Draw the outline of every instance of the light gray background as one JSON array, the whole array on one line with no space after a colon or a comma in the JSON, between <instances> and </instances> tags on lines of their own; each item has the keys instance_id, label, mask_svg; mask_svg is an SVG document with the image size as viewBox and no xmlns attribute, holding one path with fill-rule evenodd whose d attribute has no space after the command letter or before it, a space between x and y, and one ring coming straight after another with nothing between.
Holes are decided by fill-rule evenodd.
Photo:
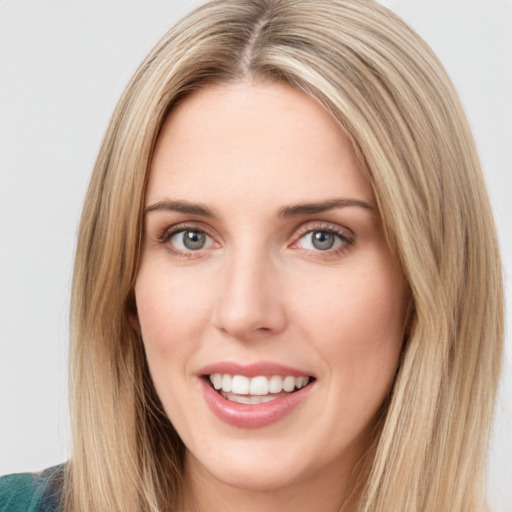
<instances>
[{"instance_id":1,"label":"light gray background","mask_svg":"<svg viewBox=\"0 0 512 512\"><path fill-rule=\"evenodd\" d=\"M71 452L67 403L67 376L68 308L74 246L81 203L99 145L116 102L135 68L168 27L198 2L171 0L45 0L0 0L0 474L38 469L64 461ZM478 144L499 230L509 295L512 269L512 172L512 0L382 0L409 23L430 43L446 66L463 100ZM499 399L490 456L489 485L491 502L496 512L512 511L512 338L507 334L508 355Z\"/></svg>"}]
</instances>

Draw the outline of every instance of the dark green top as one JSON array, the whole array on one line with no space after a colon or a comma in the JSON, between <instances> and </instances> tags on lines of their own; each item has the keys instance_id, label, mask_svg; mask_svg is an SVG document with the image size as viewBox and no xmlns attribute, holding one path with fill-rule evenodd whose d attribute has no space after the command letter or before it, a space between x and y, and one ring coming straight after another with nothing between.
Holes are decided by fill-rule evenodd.
<instances>
[{"instance_id":1,"label":"dark green top","mask_svg":"<svg viewBox=\"0 0 512 512\"><path fill-rule=\"evenodd\" d=\"M45 470L39 473L27 473L7 475L0 478L0 512L59 512L63 478L65 465L59 465Z\"/></svg>"}]
</instances>

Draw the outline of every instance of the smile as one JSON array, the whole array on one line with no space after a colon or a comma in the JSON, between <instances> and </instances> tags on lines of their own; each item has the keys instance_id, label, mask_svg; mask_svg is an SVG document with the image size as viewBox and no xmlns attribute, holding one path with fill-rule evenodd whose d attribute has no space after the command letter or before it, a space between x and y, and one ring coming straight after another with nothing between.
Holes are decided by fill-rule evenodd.
<instances>
[{"instance_id":1,"label":"smile","mask_svg":"<svg viewBox=\"0 0 512 512\"><path fill-rule=\"evenodd\" d=\"M227 400L243 404L257 404L266 403L288 395L302 388L308 384L311 379L307 376L298 376L300 377L289 376L283 377L279 375L249 377L242 375L235 375L215 373L209 376L210 381L214 388Z\"/></svg>"},{"instance_id":2,"label":"smile","mask_svg":"<svg viewBox=\"0 0 512 512\"><path fill-rule=\"evenodd\" d=\"M200 372L198 382L200 383L205 400L212 412L225 423L241 428L261 428L284 420L310 396L316 382L316 378L291 368L273 364L240 365L228 363L222 363L205 368Z\"/></svg>"}]
</instances>

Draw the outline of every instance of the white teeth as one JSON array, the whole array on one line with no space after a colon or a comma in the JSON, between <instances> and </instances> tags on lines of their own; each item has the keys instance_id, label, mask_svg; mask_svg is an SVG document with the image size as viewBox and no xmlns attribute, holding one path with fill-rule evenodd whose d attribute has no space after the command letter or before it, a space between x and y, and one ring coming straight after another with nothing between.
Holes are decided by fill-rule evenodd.
<instances>
[{"instance_id":1,"label":"white teeth","mask_svg":"<svg viewBox=\"0 0 512 512\"><path fill-rule=\"evenodd\" d=\"M210 376L211 381L215 389L217 390L221 389L222 385L222 375L217 373Z\"/></svg>"},{"instance_id":2,"label":"white teeth","mask_svg":"<svg viewBox=\"0 0 512 512\"><path fill-rule=\"evenodd\" d=\"M296 379L296 383L295 384L297 388L297 389L301 389L303 387L308 383L309 379L308 377L304 376Z\"/></svg>"},{"instance_id":3,"label":"white teeth","mask_svg":"<svg viewBox=\"0 0 512 512\"><path fill-rule=\"evenodd\" d=\"M235 375L232 379L231 387L231 391L236 394L243 395L248 395L250 387L250 381L247 377L239 375Z\"/></svg>"},{"instance_id":4,"label":"white teeth","mask_svg":"<svg viewBox=\"0 0 512 512\"><path fill-rule=\"evenodd\" d=\"M232 389L232 379L231 375L225 373L222 377L221 385L221 389L226 392L230 392Z\"/></svg>"},{"instance_id":5,"label":"white teeth","mask_svg":"<svg viewBox=\"0 0 512 512\"><path fill-rule=\"evenodd\" d=\"M291 376L286 376L283 383L283 390L287 392L292 392L295 388L295 378Z\"/></svg>"},{"instance_id":6,"label":"white teeth","mask_svg":"<svg viewBox=\"0 0 512 512\"><path fill-rule=\"evenodd\" d=\"M241 375L235 375L214 373L210 375L210 380L214 388L223 394L229 394L231 400L231 395L248 395L238 400L233 400L242 403L262 403L269 400L261 400L260 397L267 397L271 394L277 394L283 391L289 393L302 388L309 383L309 377L305 376L296 377L290 376L283 377L278 375L274 375L270 377L263 376L259 376L251 378ZM251 402L252 399L256 399L256 402Z\"/></svg>"},{"instance_id":7,"label":"white teeth","mask_svg":"<svg viewBox=\"0 0 512 512\"><path fill-rule=\"evenodd\" d=\"M278 393L282 391L283 387L283 379L279 376L275 375L270 378L269 383L269 392L272 393Z\"/></svg>"},{"instance_id":8,"label":"white teeth","mask_svg":"<svg viewBox=\"0 0 512 512\"><path fill-rule=\"evenodd\" d=\"M222 391L221 393L223 397L231 401L244 404L250 405L255 404L259 404L269 402L279 398L279 396L266 395L264 396L242 395L231 393L226 393Z\"/></svg>"},{"instance_id":9,"label":"white teeth","mask_svg":"<svg viewBox=\"0 0 512 512\"><path fill-rule=\"evenodd\" d=\"M259 376L251 379L250 386L249 394L254 395L261 395L259 396L267 395L269 391L269 382L267 378L263 376Z\"/></svg>"}]
</instances>

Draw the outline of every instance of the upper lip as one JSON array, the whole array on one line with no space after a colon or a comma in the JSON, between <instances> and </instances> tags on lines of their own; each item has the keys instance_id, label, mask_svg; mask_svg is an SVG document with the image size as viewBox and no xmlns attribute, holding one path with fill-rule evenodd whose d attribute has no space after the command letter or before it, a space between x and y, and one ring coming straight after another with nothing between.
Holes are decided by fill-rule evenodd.
<instances>
[{"instance_id":1,"label":"upper lip","mask_svg":"<svg viewBox=\"0 0 512 512\"><path fill-rule=\"evenodd\" d=\"M211 375L217 373L221 374L240 375L249 377L278 375L283 376L291 376L295 377L306 376L314 377L310 372L277 363L265 361L245 364L229 361L224 361L206 365L197 373L201 376Z\"/></svg>"}]
</instances>

